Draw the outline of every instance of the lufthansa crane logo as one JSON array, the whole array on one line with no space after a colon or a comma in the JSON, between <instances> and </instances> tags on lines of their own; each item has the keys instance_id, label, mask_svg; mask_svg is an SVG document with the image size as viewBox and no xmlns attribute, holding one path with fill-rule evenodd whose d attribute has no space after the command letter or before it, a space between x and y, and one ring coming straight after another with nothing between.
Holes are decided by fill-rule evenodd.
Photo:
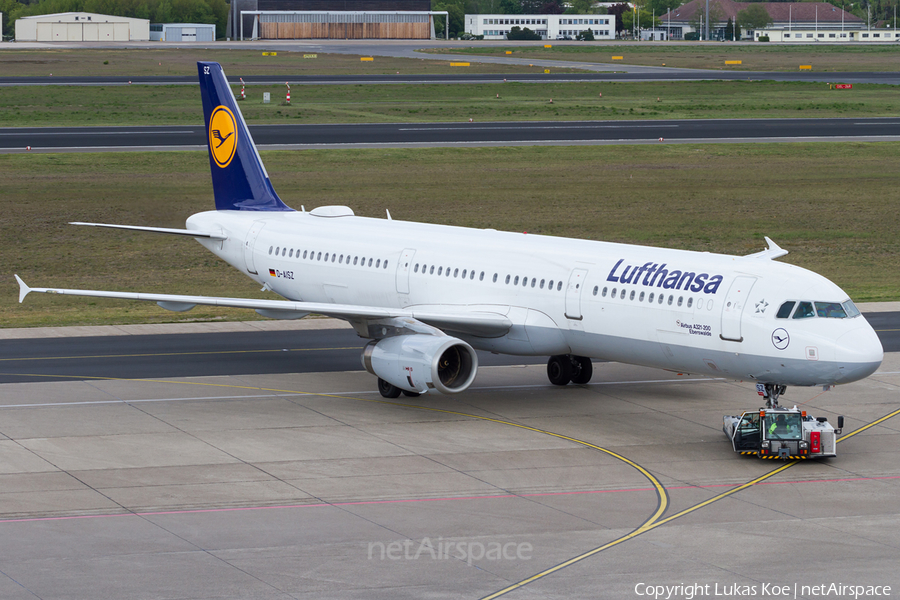
<instances>
[{"instance_id":1,"label":"lufthansa crane logo","mask_svg":"<svg viewBox=\"0 0 900 600\"><path fill-rule=\"evenodd\" d=\"M226 168L230 163L234 155L237 142L237 130L235 117L227 107L220 105L213 110L209 124L209 148L215 162L220 168Z\"/></svg>"}]
</instances>

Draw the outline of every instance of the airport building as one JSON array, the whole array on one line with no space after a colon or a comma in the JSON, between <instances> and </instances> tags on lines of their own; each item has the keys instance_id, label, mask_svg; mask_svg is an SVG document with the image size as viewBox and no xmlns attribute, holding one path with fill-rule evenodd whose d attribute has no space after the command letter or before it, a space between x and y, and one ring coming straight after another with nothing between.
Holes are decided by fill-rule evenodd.
<instances>
[{"instance_id":1,"label":"airport building","mask_svg":"<svg viewBox=\"0 0 900 600\"><path fill-rule=\"evenodd\" d=\"M771 42L845 42L900 41L900 35L891 30L867 30L865 22L858 17L831 4L822 2L737 2L733 0L709 0L711 19L709 26L709 36L711 40L725 40L729 19L733 22L738 21L741 39L754 40L767 36ZM691 0L691 1L657 18L657 28L668 32L669 39L680 40L690 33L701 32L705 29L704 16L706 0ZM773 22L764 29L748 29L740 26L740 21L737 17L739 12L753 5L764 7Z\"/></svg>"},{"instance_id":2,"label":"airport building","mask_svg":"<svg viewBox=\"0 0 900 600\"><path fill-rule=\"evenodd\" d=\"M215 24L157 23L151 23L149 35L151 41L186 42L211 42L216 40L216 28Z\"/></svg>"},{"instance_id":3,"label":"airport building","mask_svg":"<svg viewBox=\"0 0 900 600\"><path fill-rule=\"evenodd\" d=\"M21 17L15 21L15 40L20 41L55 42L92 41L107 42L150 41L150 20L81 12L62 13Z\"/></svg>"},{"instance_id":4,"label":"airport building","mask_svg":"<svg viewBox=\"0 0 900 600\"><path fill-rule=\"evenodd\" d=\"M513 27L528 28L547 40L566 39L574 39L576 35L586 30L591 30L595 39L615 39L615 15L568 15L546 14L520 15L498 14L466 14L465 19L465 31L473 35L483 35L485 40L504 40Z\"/></svg>"},{"instance_id":5,"label":"airport building","mask_svg":"<svg viewBox=\"0 0 900 600\"><path fill-rule=\"evenodd\" d=\"M238 39L430 39L434 36L434 18L448 19L446 11L432 11L430 0L232 0L228 23L229 36Z\"/></svg>"}]
</instances>

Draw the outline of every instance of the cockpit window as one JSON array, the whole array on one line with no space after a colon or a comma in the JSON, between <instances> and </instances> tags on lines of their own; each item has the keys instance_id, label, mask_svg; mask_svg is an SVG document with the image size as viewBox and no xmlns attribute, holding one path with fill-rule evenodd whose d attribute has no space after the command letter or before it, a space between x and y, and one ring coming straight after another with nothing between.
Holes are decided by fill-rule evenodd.
<instances>
[{"instance_id":1,"label":"cockpit window","mask_svg":"<svg viewBox=\"0 0 900 600\"><path fill-rule=\"evenodd\" d=\"M796 310L793 315L793 319L798 319L814 317L815 313L811 302L800 302Z\"/></svg>"},{"instance_id":2,"label":"cockpit window","mask_svg":"<svg viewBox=\"0 0 900 600\"><path fill-rule=\"evenodd\" d=\"M843 301L842 306L848 318L852 318L860 315L861 314L859 310L851 300L848 300L844 302Z\"/></svg>"},{"instance_id":3,"label":"cockpit window","mask_svg":"<svg viewBox=\"0 0 900 600\"><path fill-rule=\"evenodd\" d=\"M776 314L776 318L785 319L789 317L791 312L793 308L796 303L793 301L788 301L783 303Z\"/></svg>"},{"instance_id":4,"label":"cockpit window","mask_svg":"<svg viewBox=\"0 0 900 600\"><path fill-rule=\"evenodd\" d=\"M817 315L818 317L827 318L846 318L847 315L842 305L838 303L830 302L817 302L815 304Z\"/></svg>"}]
</instances>

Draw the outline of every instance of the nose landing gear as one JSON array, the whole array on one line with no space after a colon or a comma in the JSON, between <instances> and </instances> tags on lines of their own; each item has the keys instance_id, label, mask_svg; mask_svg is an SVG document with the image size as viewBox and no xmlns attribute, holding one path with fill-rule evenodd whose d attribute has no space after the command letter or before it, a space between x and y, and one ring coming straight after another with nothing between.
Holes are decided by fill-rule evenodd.
<instances>
[{"instance_id":1,"label":"nose landing gear","mask_svg":"<svg viewBox=\"0 0 900 600\"><path fill-rule=\"evenodd\" d=\"M566 385L570 382L580 385L587 384L591 380L592 374L592 363L590 358L570 355L556 355L550 357L548 361L547 370L548 377L551 383L555 385Z\"/></svg>"},{"instance_id":2,"label":"nose landing gear","mask_svg":"<svg viewBox=\"0 0 900 600\"><path fill-rule=\"evenodd\" d=\"M778 408L778 400L781 395L785 393L786 387L785 385L772 384L768 383L764 384L758 383L756 387L759 395L763 396L766 400L766 408Z\"/></svg>"}]
</instances>

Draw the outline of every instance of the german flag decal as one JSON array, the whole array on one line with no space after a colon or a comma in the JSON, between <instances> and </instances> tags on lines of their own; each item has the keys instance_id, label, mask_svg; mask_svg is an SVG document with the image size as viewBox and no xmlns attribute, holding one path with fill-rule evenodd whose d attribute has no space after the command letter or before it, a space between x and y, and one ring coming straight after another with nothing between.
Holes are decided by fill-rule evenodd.
<instances>
[{"instance_id":1,"label":"german flag decal","mask_svg":"<svg viewBox=\"0 0 900 600\"><path fill-rule=\"evenodd\" d=\"M269 276L276 277L276 271L273 269L269 269L269 273L271 275Z\"/></svg>"}]
</instances>

